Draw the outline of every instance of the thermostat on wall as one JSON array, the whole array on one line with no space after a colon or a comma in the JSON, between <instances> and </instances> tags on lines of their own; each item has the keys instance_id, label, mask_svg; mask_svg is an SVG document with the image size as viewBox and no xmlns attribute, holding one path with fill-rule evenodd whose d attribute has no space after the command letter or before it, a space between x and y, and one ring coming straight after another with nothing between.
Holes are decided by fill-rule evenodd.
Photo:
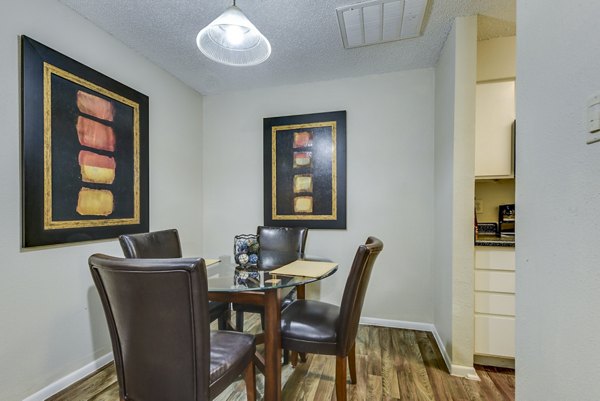
<instances>
[{"instance_id":1,"label":"thermostat on wall","mask_svg":"<svg viewBox=\"0 0 600 401\"><path fill-rule=\"evenodd\" d=\"M600 93L588 99L587 112L587 128L590 134L597 133L597 135L592 137L587 140L587 144L591 144L593 143L600 142L600 123Z\"/></svg>"},{"instance_id":2,"label":"thermostat on wall","mask_svg":"<svg viewBox=\"0 0 600 401\"><path fill-rule=\"evenodd\" d=\"M599 94L592 97L588 102L587 117L588 115L588 130L591 134L600 130L600 94Z\"/></svg>"}]
</instances>

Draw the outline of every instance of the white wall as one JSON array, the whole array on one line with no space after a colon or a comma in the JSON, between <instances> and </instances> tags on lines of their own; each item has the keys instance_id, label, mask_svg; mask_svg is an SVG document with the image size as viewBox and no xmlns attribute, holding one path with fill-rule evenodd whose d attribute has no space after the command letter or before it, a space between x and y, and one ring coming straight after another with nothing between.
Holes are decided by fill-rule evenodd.
<instances>
[{"instance_id":1,"label":"white wall","mask_svg":"<svg viewBox=\"0 0 600 401\"><path fill-rule=\"evenodd\" d=\"M600 92L600 48L598 44L600 3L591 1L553 2L551 7L543 0L517 1L517 181L517 202L519 209L517 256L517 378L516 393L518 401L600 400L600 364L597 359L600 352L600 248L600 143L585 145L587 137L585 108L588 98Z\"/></svg>"},{"instance_id":2,"label":"white wall","mask_svg":"<svg viewBox=\"0 0 600 401\"><path fill-rule=\"evenodd\" d=\"M477 44L477 81L479 82L514 79L516 72L516 37L512 36L479 41Z\"/></svg>"},{"instance_id":3,"label":"white wall","mask_svg":"<svg viewBox=\"0 0 600 401\"><path fill-rule=\"evenodd\" d=\"M475 105L477 16L456 18L436 68L435 123L435 234L433 272L434 282L434 322L451 361L453 374L462 375L473 374L473 272L474 256L473 241Z\"/></svg>"},{"instance_id":4,"label":"white wall","mask_svg":"<svg viewBox=\"0 0 600 401\"><path fill-rule=\"evenodd\" d=\"M452 225L454 154L454 115L456 47L456 40L455 27L453 27L446 40L435 69L435 142L434 215L434 244L432 270L433 281L434 315L434 323L448 354L452 354Z\"/></svg>"},{"instance_id":5,"label":"white wall","mask_svg":"<svg viewBox=\"0 0 600 401\"><path fill-rule=\"evenodd\" d=\"M54 0L21 0L3 6L0 21L0 116L2 127L0 134L0 253L2 259L0 270L0 398L4 401L20 400L111 351L105 320L87 265L88 256L98 251L120 256L121 252L115 240L24 250L20 248L19 64L18 35L25 34L148 95L150 99L150 208L151 228L179 227L185 248L199 253L202 240L201 219L201 118L202 98L165 72Z\"/></svg>"},{"instance_id":6,"label":"white wall","mask_svg":"<svg viewBox=\"0 0 600 401\"><path fill-rule=\"evenodd\" d=\"M357 247L370 235L378 236L385 244L373 273L362 316L399 320L432 322L431 274L433 185L433 71L426 69L405 72L209 96L204 99L204 128L203 167L205 190L202 204L205 217L204 248L208 256L232 254L232 237L239 232L255 232L256 226L263 223L263 118L328 111L347 110L347 226L348 230L310 230L306 252L328 257L340 263L340 269L334 276L322 282L321 296L326 302L339 303L349 268Z\"/></svg>"},{"instance_id":7,"label":"white wall","mask_svg":"<svg viewBox=\"0 0 600 401\"><path fill-rule=\"evenodd\" d=\"M474 261L474 234L473 230L474 218L474 171L475 149L475 110L477 63L477 16L456 18L455 22L457 43L456 50L456 69L454 139L454 164L453 181L454 185L453 202L453 229L452 233L453 249L453 346L452 354L453 373L459 373L461 369L454 366L473 367L474 321L474 281L473 277Z\"/></svg>"}]
</instances>

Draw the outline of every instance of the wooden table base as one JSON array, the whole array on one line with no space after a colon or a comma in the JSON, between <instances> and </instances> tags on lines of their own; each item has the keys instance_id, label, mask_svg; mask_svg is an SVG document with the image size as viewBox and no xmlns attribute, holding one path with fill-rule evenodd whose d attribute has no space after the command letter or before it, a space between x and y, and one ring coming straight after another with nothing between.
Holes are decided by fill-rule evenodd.
<instances>
[{"instance_id":1,"label":"wooden table base","mask_svg":"<svg viewBox=\"0 0 600 401\"><path fill-rule=\"evenodd\" d=\"M280 290L265 291L265 388L264 400L281 400L281 337L280 333L281 325L281 317Z\"/></svg>"},{"instance_id":2,"label":"wooden table base","mask_svg":"<svg viewBox=\"0 0 600 401\"><path fill-rule=\"evenodd\" d=\"M265 330L264 334L265 352L264 358L261 354L256 354L254 360L256 367L265 375L264 398L265 401L281 401L281 358L282 354L281 347L281 309L281 289L274 289L261 292L252 291L242 292L209 292L209 300L213 301L243 303L263 305L265 309Z\"/></svg>"}]
</instances>

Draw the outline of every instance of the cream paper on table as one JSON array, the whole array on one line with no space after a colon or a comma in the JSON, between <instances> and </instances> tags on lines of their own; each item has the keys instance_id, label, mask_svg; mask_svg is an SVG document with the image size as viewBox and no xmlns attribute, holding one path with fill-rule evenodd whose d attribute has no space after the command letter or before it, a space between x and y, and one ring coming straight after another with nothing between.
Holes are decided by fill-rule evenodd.
<instances>
[{"instance_id":1,"label":"cream paper on table","mask_svg":"<svg viewBox=\"0 0 600 401\"><path fill-rule=\"evenodd\" d=\"M218 259L206 259L205 257L204 261L205 259L205 265L208 266L215 264L221 261Z\"/></svg>"},{"instance_id":2,"label":"cream paper on table","mask_svg":"<svg viewBox=\"0 0 600 401\"><path fill-rule=\"evenodd\" d=\"M269 272L272 275L304 276L309 277L317 278L322 276L334 269L339 264L332 262L306 261L301 260L296 260L296 261Z\"/></svg>"}]
</instances>

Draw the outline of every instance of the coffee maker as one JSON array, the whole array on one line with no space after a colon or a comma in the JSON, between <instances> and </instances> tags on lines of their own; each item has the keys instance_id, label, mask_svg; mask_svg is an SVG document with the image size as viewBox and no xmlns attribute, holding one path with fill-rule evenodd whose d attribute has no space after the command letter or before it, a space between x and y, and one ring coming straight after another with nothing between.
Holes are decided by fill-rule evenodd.
<instances>
[{"instance_id":1,"label":"coffee maker","mask_svg":"<svg viewBox=\"0 0 600 401\"><path fill-rule=\"evenodd\" d=\"M505 205L499 205L498 229L501 236L515 236L515 204L507 204Z\"/></svg>"}]
</instances>

